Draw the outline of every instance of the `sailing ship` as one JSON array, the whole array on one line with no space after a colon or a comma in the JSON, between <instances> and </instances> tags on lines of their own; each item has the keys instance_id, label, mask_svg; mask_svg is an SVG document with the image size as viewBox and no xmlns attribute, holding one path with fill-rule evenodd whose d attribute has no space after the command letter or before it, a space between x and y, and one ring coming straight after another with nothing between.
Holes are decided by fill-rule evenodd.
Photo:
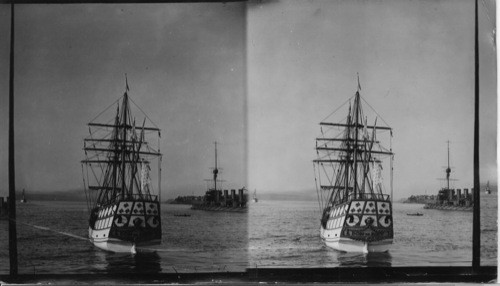
<instances>
[{"instance_id":1,"label":"sailing ship","mask_svg":"<svg viewBox=\"0 0 500 286\"><path fill-rule=\"evenodd\" d=\"M247 199L248 195L245 186L238 190L238 195L235 189L231 189L231 194L228 189L222 190L219 185L216 183L224 181L217 179L219 172L217 157L217 142L215 142L215 166L212 171L213 179L207 181L213 183L213 187L209 187L201 201L196 200L192 202L192 209L198 210L215 211L238 212L247 212Z\"/></svg>"},{"instance_id":2,"label":"sailing ship","mask_svg":"<svg viewBox=\"0 0 500 286\"><path fill-rule=\"evenodd\" d=\"M88 207L90 213L88 235L91 242L100 249L116 252L128 252L135 253L139 247L143 247L160 244L162 235L160 214L161 156L159 145L160 135L160 129L151 122L147 116L128 96L129 89L127 81L125 94L89 123L89 136L84 139L85 159L81 161ZM101 123L96 121L116 103L117 105L116 114L110 114L111 119ZM154 161L158 162L157 172L158 187L156 196L152 182ZM139 110L143 116L142 125L136 125L132 112L133 108ZM146 118L153 126L146 126ZM157 144L151 139L157 137Z\"/></svg>"},{"instance_id":3,"label":"sailing ship","mask_svg":"<svg viewBox=\"0 0 500 286\"><path fill-rule=\"evenodd\" d=\"M435 200L431 203L427 203L423 209L453 210L451 211L473 211L473 195L472 197L473 188L471 188L471 194L469 194L469 189L464 187L463 194L461 189L456 189L450 188L450 181L457 181L451 178L450 153L449 141L447 141L447 158L448 164L445 170L446 174L446 178L444 179L447 182L446 187L444 187L439 190Z\"/></svg>"},{"instance_id":4,"label":"sailing ship","mask_svg":"<svg viewBox=\"0 0 500 286\"><path fill-rule=\"evenodd\" d=\"M487 184L485 189L485 193L487 194L491 194L491 190L489 185L489 181L487 181Z\"/></svg>"},{"instance_id":5,"label":"sailing ship","mask_svg":"<svg viewBox=\"0 0 500 286\"><path fill-rule=\"evenodd\" d=\"M256 190L254 190L253 196L253 200L252 198L253 202L257 203L255 202L258 202L258 199L256 194Z\"/></svg>"},{"instance_id":6,"label":"sailing ship","mask_svg":"<svg viewBox=\"0 0 500 286\"><path fill-rule=\"evenodd\" d=\"M8 213L9 201L9 197L7 197L5 198L6 200L4 202L4 198L5 197L0 197L0 220L7 219L8 219Z\"/></svg>"},{"instance_id":7,"label":"sailing ship","mask_svg":"<svg viewBox=\"0 0 500 286\"><path fill-rule=\"evenodd\" d=\"M324 121L336 112L333 113L320 123L321 135L316 140L316 148L317 157L313 162L315 178L321 213L320 236L327 246L340 251L351 252L387 252L393 242L392 177L392 164L394 156L392 149L392 128L386 125L377 125L377 116L373 125L368 125L368 118L364 116L361 101L359 78L358 76L358 88L354 96L352 108L350 103L352 96L349 100L349 108L346 120L339 123L328 122ZM391 195L387 194L383 183L382 174L390 172L390 188ZM389 150L381 144L384 139L388 140L390 145ZM391 166L383 171L383 164L388 162Z\"/></svg>"},{"instance_id":8,"label":"sailing ship","mask_svg":"<svg viewBox=\"0 0 500 286\"><path fill-rule=\"evenodd\" d=\"M23 189L22 194L22 198L20 202L23 203L27 203L27 201L25 195L25 189Z\"/></svg>"}]
</instances>

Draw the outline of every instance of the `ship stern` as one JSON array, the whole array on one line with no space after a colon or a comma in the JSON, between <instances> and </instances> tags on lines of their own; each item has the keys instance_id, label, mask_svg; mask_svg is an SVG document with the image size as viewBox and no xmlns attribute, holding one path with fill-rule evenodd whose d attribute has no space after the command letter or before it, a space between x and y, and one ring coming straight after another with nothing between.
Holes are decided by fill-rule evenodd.
<instances>
[{"instance_id":1,"label":"ship stern","mask_svg":"<svg viewBox=\"0 0 500 286\"><path fill-rule=\"evenodd\" d=\"M329 215L326 223L322 223L320 233L322 239L327 246L340 251L369 253L370 252L388 252L393 242L392 203L388 200L358 199L334 207L329 210Z\"/></svg>"},{"instance_id":2,"label":"ship stern","mask_svg":"<svg viewBox=\"0 0 500 286\"><path fill-rule=\"evenodd\" d=\"M148 200L123 200L101 207L97 209L94 223L90 222L89 233L89 237L92 243L98 247L105 250L115 252L130 252L135 253L135 247L146 247L161 244L161 226L160 205L158 201Z\"/></svg>"}]
</instances>

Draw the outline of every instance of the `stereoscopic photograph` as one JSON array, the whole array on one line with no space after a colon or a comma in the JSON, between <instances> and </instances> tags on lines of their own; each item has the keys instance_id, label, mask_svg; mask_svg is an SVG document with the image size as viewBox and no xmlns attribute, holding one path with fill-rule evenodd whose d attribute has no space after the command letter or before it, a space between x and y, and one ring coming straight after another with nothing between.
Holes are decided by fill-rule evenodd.
<instances>
[{"instance_id":1,"label":"stereoscopic photograph","mask_svg":"<svg viewBox=\"0 0 500 286\"><path fill-rule=\"evenodd\" d=\"M0 5L0 177L0 281L15 283L99 282L120 283L362 282L378 282L382 276L404 283L394 270L423 282L442 281L486 282L495 280L498 252L496 2L492 0L426 0L268 1L121 3L88 3L39 2L7 3ZM419 270L436 276L424 277Z\"/></svg>"}]
</instances>

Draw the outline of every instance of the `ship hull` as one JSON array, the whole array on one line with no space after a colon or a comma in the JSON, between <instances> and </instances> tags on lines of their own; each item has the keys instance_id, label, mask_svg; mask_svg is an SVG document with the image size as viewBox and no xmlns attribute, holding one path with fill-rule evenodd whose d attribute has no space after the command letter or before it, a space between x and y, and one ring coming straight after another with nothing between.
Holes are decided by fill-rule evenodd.
<instances>
[{"instance_id":1,"label":"ship hull","mask_svg":"<svg viewBox=\"0 0 500 286\"><path fill-rule=\"evenodd\" d=\"M471 206L466 207L464 206L443 205L434 204L428 204L424 206L424 209L432 209L448 211L473 211L473 207Z\"/></svg>"},{"instance_id":2,"label":"ship hull","mask_svg":"<svg viewBox=\"0 0 500 286\"><path fill-rule=\"evenodd\" d=\"M106 235L106 232L109 233L109 231L94 231L89 226L89 235L91 243L98 248L107 251L121 253L136 253L136 248L135 243L128 241L124 241L119 239L101 238L94 238L97 236L101 236Z\"/></svg>"},{"instance_id":3,"label":"ship hull","mask_svg":"<svg viewBox=\"0 0 500 286\"><path fill-rule=\"evenodd\" d=\"M107 251L118 253L130 253L134 254L138 252L148 252L148 250L142 248L161 244L161 240L153 240L146 242L135 243L130 241L126 241L115 238L94 238L90 239L91 243L98 248ZM89 227L89 237L92 237L96 233Z\"/></svg>"},{"instance_id":4,"label":"ship hull","mask_svg":"<svg viewBox=\"0 0 500 286\"><path fill-rule=\"evenodd\" d=\"M356 200L335 206L326 211L322 223L320 231L320 235L325 245L339 251L350 252L370 253L375 252L388 252L393 242L392 207L390 201L371 200Z\"/></svg>"},{"instance_id":5,"label":"ship hull","mask_svg":"<svg viewBox=\"0 0 500 286\"><path fill-rule=\"evenodd\" d=\"M136 253L138 247L143 247L161 244L161 231L160 206L157 201L137 200L124 200L94 209L94 216L91 216L89 224L89 239L95 246L106 251Z\"/></svg>"},{"instance_id":6,"label":"ship hull","mask_svg":"<svg viewBox=\"0 0 500 286\"><path fill-rule=\"evenodd\" d=\"M245 207L237 207L216 206L197 204L193 204L191 208L191 209L196 210L212 211L219 212L247 212L247 208Z\"/></svg>"},{"instance_id":7,"label":"ship hull","mask_svg":"<svg viewBox=\"0 0 500 286\"><path fill-rule=\"evenodd\" d=\"M333 239L328 238L321 234L321 237L326 246L334 249L339 251L348 252L373 253L381 253L389 251L393 243L393 239L386 239L379 241L371 241L373 242L365 241L360 241L348 238L348 237L333 238ZM321 228L321 233L326 233L325 229Z\"/></svg>"}]
</instances>

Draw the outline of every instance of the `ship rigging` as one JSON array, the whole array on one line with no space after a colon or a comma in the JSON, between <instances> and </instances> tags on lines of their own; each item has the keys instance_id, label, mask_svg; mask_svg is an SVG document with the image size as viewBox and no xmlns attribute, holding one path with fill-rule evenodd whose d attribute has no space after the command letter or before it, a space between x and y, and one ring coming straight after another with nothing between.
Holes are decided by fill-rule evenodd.
<instances>
[{"instance_id":1,"label":"ship rigging","mask_svg":"<svg viewBox=\"0 0 500 286\"><path fill-rule=\"evenodd\" d=\"M320 235L327 246L343 251L362 252L383 252L388 251L393 239L392 202L392 171L394 154L392 150L392 128L387 125L377 125L377 119L385 122L372 108L372 113L377 114L373 124L369 125L362 108L360 91L361 89L358 78L358 89L353 97L354 101L352 107L349 99L349 107L347 117L336 122L325 122L334 112L326 118L320 124L321 135L316 138L316 158L313 162L318 199L321 215ZM390 178L390 196L385 188L383 179L387 174ZM384 140L389 142L389 149L383 145ZM384 164L389 165L384 168Z\"/></svg>"},{"instance_id":2,"label":"ship rigging","mask_svg":"<svg viewBox=\"0 0 500 286\"><path fill-rule=\"evenodd\" d=\"M82 172L90 217L89 222L89 239L93 244L102 249L117 252L136 252L136 247L140 247L159 244L161 240L161 222L160 213L161 175L160 130L136 104L129 97L129 88L127 83L124 95L102 112L88 124L89 128L89 135L84 141L85 158L82 162ZM115 104L117 104L116 112L112 119L104 122L98 122ZM140 124L136 124L132 111L132 107L140 111L144 117ZM154 159L158 164L156 177L152 172ZM156 190L152 183L153 179L158 181L158 186ZM157 136L157 146L152 138ZM153 126L146 125L147 122Z\"/></svg>"}]
</instances>

